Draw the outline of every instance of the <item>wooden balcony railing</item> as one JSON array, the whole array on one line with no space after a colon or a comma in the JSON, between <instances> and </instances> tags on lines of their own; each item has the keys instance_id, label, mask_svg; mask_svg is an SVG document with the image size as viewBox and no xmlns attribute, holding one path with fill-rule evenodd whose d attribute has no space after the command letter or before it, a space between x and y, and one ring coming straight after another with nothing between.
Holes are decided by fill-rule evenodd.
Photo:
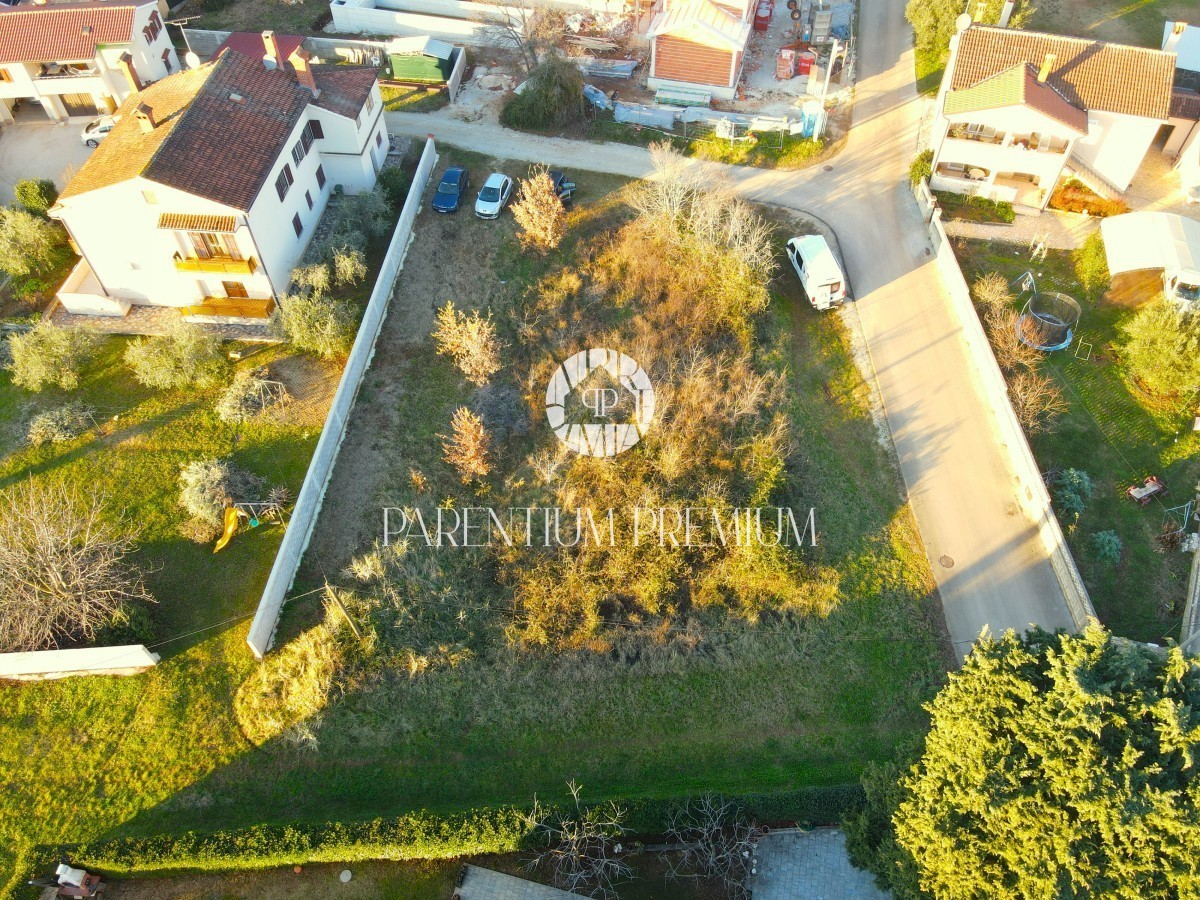
<instances>
[{"instance_id":1,"label":"wooden balcony railing","mask_svg":"<svg viewBox=\"0 0 1200 900\"><path fill-rule=\"evenodd\" d=\"M254 274L257 268L257 263L254 257L242 260L234 259L230 257L213 257L206 259L195 257L183 257L176 252L174 259L176 269L180 271L225 274L238 274L247 275Z\"/></svg>"},{"instance_id":2,"label":"wooden balcony railing","mask_svg":"<svg viewBox=\"0 0 1200 900\"><path fill-rule=\"evenodd\" d=\"M269 319L275 307L275 301L271 299L214 297L207 297L199 304L183 307L181 313L185 317L201 316L205 317Z\"/></svg>"}]
</instances>

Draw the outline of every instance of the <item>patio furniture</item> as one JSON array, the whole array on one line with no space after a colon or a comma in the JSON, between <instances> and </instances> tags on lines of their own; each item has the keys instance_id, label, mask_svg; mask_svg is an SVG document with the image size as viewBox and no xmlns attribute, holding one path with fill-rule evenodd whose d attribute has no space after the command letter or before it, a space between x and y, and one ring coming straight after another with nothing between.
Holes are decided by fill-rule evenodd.
<instances>
[{"instance_id":1,"label":"patio furniture","mask_svg":"<svg viewBox=\"0 0 1200 900\"><path fill-rule=\"evenodd\" d=\"M1145 479L1143 484L1130 486L1126 492L1127 496L1143 507L1156 497L1163 495L1167 492L1167 487L1164 481L1157 476L1150 476Z\"/></svg>"}]
</instances>

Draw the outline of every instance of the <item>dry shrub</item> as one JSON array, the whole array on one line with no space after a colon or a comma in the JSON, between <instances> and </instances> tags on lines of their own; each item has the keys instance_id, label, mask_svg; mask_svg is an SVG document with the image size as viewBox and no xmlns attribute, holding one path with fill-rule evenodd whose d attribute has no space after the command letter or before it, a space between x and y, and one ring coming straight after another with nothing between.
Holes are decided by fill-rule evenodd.
<instances>
[{"instance_id":1,"label":"dry shrub","mask_svg":"<svg viewBox=\"0 0 1200 900\"><path fill-rule=\"evenodd\" d=\"M442 436L444 458L459 474L464 484L485 477L491 472L490 452L491 438L480 417L466 407L458 407L451 420L451 435Z\"/></svg>"},{"instance_id":2,"label":"dry shrub","mask_svg":"<svg viewBox=\"0 0 1200 900\"><path fill-rule=\"evenodd\" d=\"M1005 307L989 307L985 314L985 323L998 364L1004 373L1008 375L1035 367L1041 358L1040 352L1021 341L1020 336L1025 325L1013 309Z\"/></svg>"},{"instance_id":3,"label":"dry shrub","mask_svg":"<svg viewBox=\"0 0 1200 900\"><path fill-rule=\"evenodd\" d=\"M518 236L523 248L531 249L543 254L558 247L566 233L567 216L563 202L558 196L546 167L539 166L521 183L517 198L511 207L516 221L522 229Z\"/></svg>"},{"instance_id":4,"label":"dry shrub","mask_svg":"<svg viewBox=\"0 0 1200 900\"><path fill-rule=\"evenodd\" d=\"M971 286L972 299L983 308L985 316L997 310L1009 309L1012 305L1013 297L1007 281L998 272L992 272L978 278Z\"/></svg>"},{"instance_id":5,"label":"dry shrub","mask_svg":"<svg viewBox=\"0 0 1200 900\"><path fill-rule=\"evenodd\" d=\"M342 653L334 634L325 623L306 632L267 657L239 688L234 701L234 709L240 726L247 739L256 745L261 745L298 727L319 714L328 705Z\"/></svg>"},{"instance_id":6,"label":"dry shrub","mask_svg":"<svg viewBox=\"0 0 1200 900\"><path fill-rule=\"evenodd\" d=\"M453 302L448 302L437 312L437 322L433 335L437 345L439 354L449 356L467 379L473 384L484 385L500 368L499 352L501 348L490 314L485 318L480 316L478 310L472 310L469 314L456 312Z\"/></svg>"},{"instance_id":7,"label":"dry shrub","mask_svg":"<svg viewBox=\"0 0 1200 900\"><path fill-rule=\"evenodd\" d=\"M1020 371L1010 378L1008 384L1008 392L1017 417L1024 429L1029 432L1047 431L1052 429L1054 420L1068 411L1068 406L1057 384L1049 377L1033 371Z\"/></svg>"}]
</instances>

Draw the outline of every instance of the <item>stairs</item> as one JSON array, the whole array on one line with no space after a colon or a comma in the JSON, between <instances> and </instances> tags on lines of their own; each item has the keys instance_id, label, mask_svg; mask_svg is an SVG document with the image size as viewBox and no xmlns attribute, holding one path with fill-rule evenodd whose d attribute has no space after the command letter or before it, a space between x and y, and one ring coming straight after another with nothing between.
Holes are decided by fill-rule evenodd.
<instances>
[{"instance_id":1,"label":"stairs","mask_svg":"<svg viewBox=\"0 0 1200 900\"><path fill-rule=\"evenodd\" d=\"M1067 167L1077 179L1097 194L1109 200L1124 200L1124 192L1118 188L1110 181L1073 155L1067 161Z\"/></svg>"}]
</instances>

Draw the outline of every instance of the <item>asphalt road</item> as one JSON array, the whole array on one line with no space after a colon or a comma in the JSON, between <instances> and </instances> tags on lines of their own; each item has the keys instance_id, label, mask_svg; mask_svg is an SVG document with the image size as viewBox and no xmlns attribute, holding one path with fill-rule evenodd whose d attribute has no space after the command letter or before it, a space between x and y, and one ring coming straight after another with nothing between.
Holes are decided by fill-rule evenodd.
<instances>
[{"instance_id":1,"label":"asphalt road","mask_svg":"<svg viewBox=\"0 0 1200 900\"><path fill-rule=\"evenodd\" d=\"M1048 558L1014 493L1017 481L971 369L944 285L929 255L923 224L907 183L907 166L915 154L919 111L913 71L911 29L903 18L904 0L862 0L853 128L845 149L825 168L786 172L731 166L722 167L745 197L816 214L835 229L843 253L907 491L939 588L949 632L958 652L964 655L985 626L995 635L1009 628L1021 631L1035 623L1047 628L1073 628L1066 603ZM647 151L627 145L588 143L526 135L491 124L462 122L447 109L436 114L388 114L388 125L394 133L422 136L431 131L438 140L501 157L643 177L652 171Z\"/></svg>"}]
</instances>

